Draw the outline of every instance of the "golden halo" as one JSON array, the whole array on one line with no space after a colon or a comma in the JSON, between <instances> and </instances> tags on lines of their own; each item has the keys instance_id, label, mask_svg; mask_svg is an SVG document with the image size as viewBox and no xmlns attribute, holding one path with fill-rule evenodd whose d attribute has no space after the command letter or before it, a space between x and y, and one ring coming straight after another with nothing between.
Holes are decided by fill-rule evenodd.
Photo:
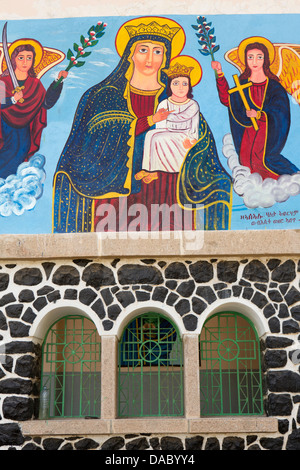
<instances>
[{"instance_id":1,"label":"golden halo","mask_svg":"<svg viewBox=\"0 0 300 470\"><path fill-rule=\"evenodd\" d=\"M173 58L170 63L170 67L176 63L183 65L187 67L191 67L194 69L190 72L190 76L191 86L193 87L197 85L201 80L202 76L202 68L200 64L197 60L190 56L185 55L181 55Z\"/></svg>"},{"instance_id":2,"label":"golden halo","mask_svg":"<svg viewBox=\"0 0 300 470\"><path fill-rule=\"evenodd\" d=\"M167 25L171 28L179 28L179 31L175 35L172 40L171 45L171 58L176 56L180 54L184 47L186 38L183 28L176 22L168 18L158 17L141 17L129 20L121 26L116 36L115 42L115 46L118 53L121 58L129 41L129 35L128 31L125 27L132 26L136 27L143 24L149 25L153 22L157 22L161 26Z\"/></svg>"},{"instance_id":3,"label":"golden halo","mask_svg":"<svg viewBox=\"0 0 300 470\"><path fill-rule=\"evenodd\" d=\"M255 36L254 37L250 37L242 41L238 47L238 54L239 58L243 65L245 65L245 50L248 44L254 43L257 42L262 44L265 45L268 50L269 54L270 64L272 64L274 60L275 56L275 49L273 44L267 39L263 37Z\"/></svg>"},{"instance_id":4,"label":"golden halo","mask_svg":"<svg viewBox=\"0 0 300 470\"><path fill-rule=\"evenodd\" d=\"M36 55L34 65L34 69L38 66L41 61L43 54L43 48L41 44L36 40L32 39L21 39L14 41L9 47L9 52L10 58L16 47L17 47L21 45L30 45L34 47Z\"/></svg>"}]
</instances>

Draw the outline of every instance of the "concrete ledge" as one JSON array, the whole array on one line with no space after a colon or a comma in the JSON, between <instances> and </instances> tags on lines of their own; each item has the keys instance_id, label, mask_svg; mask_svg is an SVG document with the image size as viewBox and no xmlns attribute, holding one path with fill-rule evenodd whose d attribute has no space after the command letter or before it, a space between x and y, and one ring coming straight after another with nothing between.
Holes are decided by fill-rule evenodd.
<instances>
[{"instance_id":1,"label":"concrete ledge","mask_svg":"<svg viewBox=\"0 0 300 470\"><path fill-rule=\"evenodd\" d=\"M20 425L24 435L37 436L46 436L55 435L66 436L79 435L77 436L86 435L110 434L110 420L94 419L73 419L68 419L35 420L21 422Z\"/></svg>"},{"instance_id":2,"label":"concrete ledge","mask_svg":"<svg viewBox=\"0 0 300 470\"><path fill-rule=\"evenodd\" d=\"M114 434L129 433L142 433L175 434L188 433L188 420L184 418L140 418L134 419L120 419L112 420L112 431Z\"/></svg>"},{"instance_id":3,"label":"concrete ledge","mask_svg":"<svg viewBox=\"0 0 300 470\"><path fill-rule=\"evenodd\" d=\"M237 417L219 418L214 418L189 419L181 418L153 418L121 419L104 420L102 419L56 419L46 421L40 420L25 421L20 424L24 435L33 436L70 436L74 435L78 436L87 435L115 435L135 433L166 434L170 435L187 434L217 434L248 433L273 433L278 432L278 423L276 418L262 417Z\"/></svg>"},{"instance_id":4,"label":"concrete ledge","mask_svg":"<svg viewBox=\"0 0 300 470\"><path fill-rule=\"evenodd\" d=\"M190 433L223 433L261 433L265 432L272 433L278 431L278 423L276 418L264 417L235 417L221 418L215 417L217 418L205 418L193 420L190 420Z\"/></svg>"},{"instance_id":5,"label":"concrete ledge","mask_svg":"<svg viewBox=\"0 0 300 470\"><path fill-rule=\"evenodd\" d=\"M282 255L291 256L300 254L300 230L258 230L256 231L217 231L195 232L153 232L129 234L124 233L112 233L108 236L96 233L19 235L0 235L1 260L66 258L83 257L103 258L120 257L164 257L187 256L192 257L219 256L278 256Z\"/></svg>"}]
</instances>

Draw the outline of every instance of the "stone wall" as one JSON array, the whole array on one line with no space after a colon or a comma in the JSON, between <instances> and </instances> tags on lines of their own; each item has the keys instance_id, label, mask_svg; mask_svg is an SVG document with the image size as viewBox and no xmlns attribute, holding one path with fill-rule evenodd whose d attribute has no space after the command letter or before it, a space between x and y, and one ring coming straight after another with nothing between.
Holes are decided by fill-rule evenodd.
<instances>
[{"instance_id":1,"label":"stone wall","mask_svg":"<svg viewBox=\"0 0 300 470\"><path fill-rule=\"evenodd\" d=\"M298 354L300 347L300 261L293 259L194 259L179 261L167 259L110 259L81 259L39 262L2 262L0 274L0 448L83 449L160 449L165 450L194 449L300 449L300 382ZM241 314L244 308L254 311L252 319L256 325L265 324L265 331L261 338L265 379L265 415L278 418L278 433L270 435L255 433L234 435L175 435L131 434L92 437L23 436L21 423L35 418L38 413L39 380L41 364L41 337L36 335L40 325L47 318L46 324L50 326L52 310L68 306L87 311L97 325L100 335L110 334L120 334L120 325L126 325L126 312L133 312L152 304L173 313L173 318L183 333L199 333L207 312L227 310L233 305L239 305Z\"/></svg>"}]
</instances>

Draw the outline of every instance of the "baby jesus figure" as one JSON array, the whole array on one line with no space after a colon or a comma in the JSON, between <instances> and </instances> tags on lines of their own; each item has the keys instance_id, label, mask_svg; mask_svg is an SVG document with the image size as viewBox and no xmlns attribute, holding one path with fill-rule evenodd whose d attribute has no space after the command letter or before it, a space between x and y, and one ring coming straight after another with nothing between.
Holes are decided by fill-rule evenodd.
<instances>
[{"instance_id":1,"label":"baby jesus figure","mask_svg":"<svg viewBox=\"0 0 300 470\"><path fill-rule=\"evenodd\" d=\"M145 138L142 170L135 175L135 178L148 184L158 178L158 171L178 174L187 152L197 141L199 137L199 104L193 99L190 77L190 73L194 69L177 63L164 72L168 75L167 94L168 98L162 101L158 106L156 116L160 113L167 118L156 122L156 129L148 131Z\"/></svg>"}]
</instances>

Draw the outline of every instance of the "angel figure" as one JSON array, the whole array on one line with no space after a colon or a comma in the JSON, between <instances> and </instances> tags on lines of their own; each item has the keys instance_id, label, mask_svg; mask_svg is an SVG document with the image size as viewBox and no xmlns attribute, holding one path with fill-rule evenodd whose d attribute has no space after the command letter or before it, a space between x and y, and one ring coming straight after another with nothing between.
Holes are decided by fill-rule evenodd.
<instances>
[{"instance_id":1,"label":"angel figure","mask_svg":"<svg viewBox=\"0 0 300 470\"><path fill-rule=\"evenodd\" d=\"M290 107L288 94L295 94L294 84L300 69L299 45L298 49L290 45L274 44L262 37L251 37L242 41L238 47L227 52L225 56L226 60L236 66L242 74L238 78L236 75L236 88L230 89L219 62L213 60L212 68L217 71L217 87L221 103L229 108L230 125L234 144L241 165L250 169L251 173L258 173L263 180L270 178L277 181L281 175L292 175L300 171L296 166L281 154L288 136L290 127Z\"/></svg>"},{"instance_id":2,"label":"angel figure","mask_svg":"<svg viewBox=\"0 0 300 470\"><path fill-rule=\"evenodd\" d=\"M19 86L15 88L4 57L3 45L0 46L0 73L1 71L0 82L2 93L0 111L0 178L6 178L10 175L15 174L19 165L28 160L39 150L42 132L47 124L47 111L54 106L60 96L62 88L62 82L55 86L53 82L46 92L40 80L44 73L64 59L65 55L60 51L42 46L39 42L33 39L19 39L9 45L8 52L13 70ZM61 71L57 77L66 78L67 72Z\"/></svg>"}]
</instances>

